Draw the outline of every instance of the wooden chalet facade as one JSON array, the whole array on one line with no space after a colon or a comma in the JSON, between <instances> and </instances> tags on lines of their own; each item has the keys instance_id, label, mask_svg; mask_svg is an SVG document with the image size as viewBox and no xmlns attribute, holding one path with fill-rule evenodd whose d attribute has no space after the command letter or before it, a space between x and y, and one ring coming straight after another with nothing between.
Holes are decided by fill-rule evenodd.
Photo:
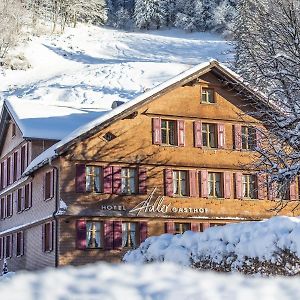
<instances>
[{"instance_id":1,"label":"wooden chalet facade","mask_svg":"<svg viewBox=\"0 0 300 300\"><path fill-rule=\"evenodd\" d=\"M212 61L194 68L135 99L112 110L108 115L73 134L60 142L29 139L25 140L10 112L5 105L2 114L3 129L1 145L0 176L1 189L0 196L0 263L6 258L10 270L26 269L33 270L48 266L78 265L99 260L118 262L126 251L139 245L146 237L166 233L181 233L187 230L202 231L209 227L247 220L260 220L274 215L275 200L267 192L263 184L264 177L244 168L255 159L254 147L259 141L259 131L254 129L263 125L246 113L255 107L237 92L237 88L246 89L235 75L216 61ZM299 200L298 183L293 183L290 188L289 199ZM299 209L293 210L293 200L279 214L298 215Z\"/></svg>"}]
</instances>

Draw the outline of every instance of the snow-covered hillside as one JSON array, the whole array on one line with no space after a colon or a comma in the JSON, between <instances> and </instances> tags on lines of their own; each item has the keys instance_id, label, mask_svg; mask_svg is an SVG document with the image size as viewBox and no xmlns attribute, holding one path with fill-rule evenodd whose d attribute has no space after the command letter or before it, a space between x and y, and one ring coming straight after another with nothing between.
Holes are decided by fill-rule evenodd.
<instances>
[{"instance_id":1,"label":"snow-covered hillside","mask_svg":"<svg viewBox=\"0 0 300 300\"><path fill-rule=\"evenodd\" d=\"M127 32L100 27L84 25L79 25L78 28L68 28L65 34L61 35L34 37L27 43L26 47L22 46L14 53L23 53L32 67L26 71L6 70L0 69L0 98L7 99L41 100L48 103L65 102L72 106L106 108L110 107L112 102L116 100L126 101L135 97L150 88L196 64L215 58L223 62L229 58L223 53L230 47L217 35L206 33L195 33L189 34L182 31L174 30L157 31L141 33Z\"/></svg>"},{"instance_id":2,"label":"snow-covered hillside","mask_svg":"<svg viewBox=\"0 0 300 300\"><path fill-rule=\"evenodd\" d=\"M38 273L19 274L10 280L0 281L0 299L11 300L56 300L60 299L69 300L150 300L248 300L256 299L279 300L299 299L300 287L298 278L278 278L274 279L254 278L247 278L240 275L222 275L211 272L200 272L189 269L184 269L178 266L166 264L159 264L141 266L123 265L94 264L80 268L71 267L55 270L48 270Z\"/></svg>"}]
</instances>

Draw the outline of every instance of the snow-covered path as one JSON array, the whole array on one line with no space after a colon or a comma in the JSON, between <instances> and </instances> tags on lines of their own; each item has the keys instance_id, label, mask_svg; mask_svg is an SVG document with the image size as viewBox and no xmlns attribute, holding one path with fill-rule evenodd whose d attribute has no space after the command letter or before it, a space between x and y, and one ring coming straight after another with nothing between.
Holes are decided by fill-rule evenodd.
<instances>
[{"instance_id":1,"label":"snow-covered path","mask_svg":"<svg viewBox=\"0 0 300 300\"><path fill-rule=\"evenodd\" d=\"M4 99L15 99L40 100L52 103L63 101L76 106L87 107L108 108L114 100L121 100L126 101L135 97L144 91L185 70L191 66L213 58L224 62L229 57L223 53L230 47L217 35L206 33L194 33L190 34L175 30L158 31L141 33L127 32L93 26L81 25L74 29L72 28L67 29L66 33L60 36L45 36L33 38L22 51L31 64L32 68L24 71L1 70L0 75L0 97Z\"/></svg>"}]
</instances>

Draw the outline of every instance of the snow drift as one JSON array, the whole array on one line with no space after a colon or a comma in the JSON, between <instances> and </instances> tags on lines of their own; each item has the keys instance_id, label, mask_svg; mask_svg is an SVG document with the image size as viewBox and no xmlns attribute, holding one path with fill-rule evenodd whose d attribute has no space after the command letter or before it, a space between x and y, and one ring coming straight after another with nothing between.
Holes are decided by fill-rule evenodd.
<instances>
[{"instance_id":1,"label":"snow drift","mask_svg":"<svg viewBox=\"0 0 300 300\"><path fill-rule=\"evenodd\" d=\"M138 263L157 262L172 262L187 266L190 266L202 269L212 269L220 271L240 271L247 274L253 274L258 273L268 275L297 275L300 271L300 218L284 217L274 217L268 220L256 222L247 222L236 224L230 224L220 227L213 227L208 229L202 233L197 233L188 231L181 235L162 234L164 235L149 238L136 249L125 254L123 260L126 262Z\"/></svg>"},{"instance_id":2,"label":"snow drift","mask_svg":"<svg viewBox=\"0 0 300 300\"><path fill-rule=\"evenodd\" d=\"M51 269L35 273L18 274L9 280L0 281L0 299L13 300L34 300L38 299L49 300L63 299L68 300L99 300L124 300L180 300L224 300L239 299L243 300L250 299L279 300L299 299L300 287L298 278L278 278L274 279L258 278L246 278L237 274L218 274L211 272L201 272L170 264L152 264L141 266L127 264L120 265L94 264L81 268L69 267L56 270Z\"/></svg>"}]
</instances>

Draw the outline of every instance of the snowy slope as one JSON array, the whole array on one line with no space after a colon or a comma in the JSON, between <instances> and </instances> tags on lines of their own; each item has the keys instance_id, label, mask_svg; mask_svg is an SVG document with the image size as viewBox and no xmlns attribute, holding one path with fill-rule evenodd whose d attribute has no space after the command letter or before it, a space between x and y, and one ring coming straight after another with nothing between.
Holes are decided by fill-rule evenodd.
<instances>
[{"instance_id":1,"label":"snowy slope","mask_svg":"<svg viewBox=\"0 0 300 300\"><path fill-rule=\"evenodd\" d=\"M253 222L244 222L206 229L203 233L199 233L188 231L181 235L164 234L160 236L156 236L150 237L136 249L127 253L124 258L125 261L132 263L143 263L151 261L158 262L163 261L172 262L187 266L196 264L200 262L209 261L221 267L225 264L229 264L232 270L240 270L245 264L249 265L256 259L261 262L267 261L273 263L280 262L280 254L287 250L289 253L293 253L297 261L290 264L286 261L284 267L286 273L292 275L300 272L300 267L299 263L300 255L300 218L290 217L274 217L268 220Z\"/></svg>"},{"instance_id":2,"label":"snowy slope","mask_svg":"<svg viewBox=\"0 0 300 300\"><path fill-rule=\"evenodd\" d=\"M71 267L55 270L48 270L38 273L30 273L18 274L10 280L0 281L0 299L11 300L100 300L204 300L251 300L255 299L274 300L284 300L299 299L300 287L298 278L274 278L270 279L260 278L247 278L240 275L222 275L210 272L199 272L194 270L181 268L177 266L168 264L139 266L125 265L94 264L80 268Z\"/></svg>"},{"instance_id":3,"label":"snowy slope","mask_svg":"<svg viewBox=\"0 0 300 300\"><path fill-rule=\"evenodd\" d=\"M125 32L111 29L84 25L79 25L77 29L69 28L62 36L43 36L34 38L19 50L24 53L32 68L26 71L0 70L0 99L10 99L39 100L49 103L60 101L68 102L68 105L74 105L84 107L110 108L111 104L114 100L121 100L126 101L135 97L150 88L198 63L214 58L224 62L229 58L222 53L229 48L225 41L217 35L206 33L195 33L189 34L176 30L170 30L140 33Z\"/></svg>"}]
</instances>

